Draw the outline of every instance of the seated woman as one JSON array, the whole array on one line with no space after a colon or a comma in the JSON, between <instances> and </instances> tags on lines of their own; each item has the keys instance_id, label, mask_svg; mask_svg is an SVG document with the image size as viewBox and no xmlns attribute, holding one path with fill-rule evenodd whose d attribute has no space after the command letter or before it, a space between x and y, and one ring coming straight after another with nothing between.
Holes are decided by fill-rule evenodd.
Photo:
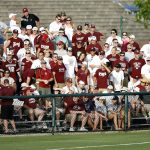
<instances>
[{"instance_id":1,"label":"seated woman","mask_svg":"<svg viewBox=\"0 0 150 150\"><path fill-rule=\"evenodd\" d=\"M118 126L118 119L120 119L119 115L120 117L121 106L119 104L119 98L116 96L114 96L111 101L111 103L107 106L108 116L108 120L113 120L115 130L120 130L120 128Z\"/></svg>"},{"instance_id":2,"label":"seated woman","mask_svg":"<svg viewBox=\"0 0 150 150\"><path fill-rule=\"evenodd\" d=\"M103 120L107 120L105 121L109 120L107 118L107 111L106 104L105 106L106 101L105 97L99 97L95 99L95 104L96 108L95 115L94 125L93 129L94 131L97 130L97 126L100 120L100 130L103 130Z\"/></svg>"}]
</instances>

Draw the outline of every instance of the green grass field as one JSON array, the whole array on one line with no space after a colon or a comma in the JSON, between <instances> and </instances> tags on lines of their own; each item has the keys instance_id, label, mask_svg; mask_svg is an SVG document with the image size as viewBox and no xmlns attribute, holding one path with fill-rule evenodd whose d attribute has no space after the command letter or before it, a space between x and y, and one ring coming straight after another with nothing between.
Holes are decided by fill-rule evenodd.
<instances>
[{"instance_id":1,"label":"green grass field","mask_svg":"<svg viewBox=\"0 0 150 150\"><path fill-rule=\"evenodd\" d=\"M81 150L132 150L150 150L150 131L140 131L138 132L126 132L128 133L122 132L119 133L115 132L110 133L112 132L106 133L108 132L102 133L88 133L74 134L72 133L67 135L65 134L59 134L53 135L49 134L45 135L40 135L10 136L0 136L0 150Z\"/></svg>"}]
</instances>

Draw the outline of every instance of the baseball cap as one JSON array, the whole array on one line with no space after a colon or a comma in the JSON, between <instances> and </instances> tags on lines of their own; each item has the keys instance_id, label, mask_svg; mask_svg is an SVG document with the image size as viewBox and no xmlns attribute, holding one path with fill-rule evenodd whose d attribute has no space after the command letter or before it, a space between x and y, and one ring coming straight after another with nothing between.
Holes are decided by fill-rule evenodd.
<instances>
[{"instance_id":1,"label":"baseball cap","mask_svg":"<svg viewBox=\"0 0 150 150\"><path fill-rule=\"evenodd\" d=\"M9 51L8 50L7 55L13 55L11 51Z\"/></svg>"},{"instance_id":2,"label":"baseball cap","mask_svg":"<svg viewBox=\"0 0 150 150\"><path fill-rule=\"evenodd\" d=\"M64 28L60 28L59 31L60 33L64 33Z\"/></svg>"},{"instance_id":3,"label":"baseball cap","mask_svg":"<svg viewBox=\"0 0 150 150\"><path fill-rule=\"evenodd\" d=\"M28 87L28 84L24 82L21 84L21 88L26 87Z\"/></svg>"},{"instance_id":4,"label":"baseball cap","mask_svg":"<svg viewBox=\"0 0 150 150\"><path fill-rule=\"evenodd\" d=\"M67 82L72 83L72 79L71 78L67 78L66 81Z\"/></svg>"},{"instance_id":5,"label":"baseball cap","mask_svg":"<svg viewBox=\"0 0 150 150\"><path fill-rule=\"evenodd\" d=\"M92 47L90 51L96 52L97 50L94 46L93 49Z\"/></svg>"},{"instance_id":6,"label":"baseball cap","mask_svg":"<svg viewBox=\"0 0 150 150\"><path fill-rule=\"evenodd\" d=\"M150 57L146 57L146 61L150 61Z\"/></svg>"},{"instance_id":7,"label":"baseball cap","mask_svg":"<svg viewBox=\"0 0 150 150\"><path fill-rule=\"evenodd\" d=\"M89 26L89 23L85 22L84 26L85 24L85 26Z\"/></svg>"},{"instance_id":8,"label":"baseball cap","mask_svg":"<svg viewBox=\"0 0 150 150\"><path fill-rule=\"evenodd\" d=\"M139 50L135 50L134 53L135 54L140 54L140 51Z\"/></svg>"},{"instance_id":9,"label":"baseball cap","mask_svg":"<svg viewBox=\"0 0 150 150\"><path fill-rule=\"evenodd\" d=\"M26 27L27 31L28 29L32 29L32 26L31 25L27 25Z\"/></svg>"},{"instance_id":10,"label":"baseball cap","mask_svg":"<svg viewBox=\"0 0 150 150\"><path fill-rule=\"evenodd\" d=\"M111 99L117 101L119 100L119 97L117 96L115 96Z\"/></svg>"},{"instance_id":11,"label":"baseball cap","mask_svg":"<svg viewBox=\"0 0 150 150\"><path fill-rule=\"evenodd\" d=\"M18 30L16 28L15 30L14 28L13 33L18 34Z\"/></svg>"},{"instance_id":12,"label":"baseball cap","mask_svg":"<svg viewBox=\"0 0 150 150\"><path fill-rule=\"evenodd\" d=\"M65 43L63 41L59 41L58 40L57 45L63 45Z\"/></svg>"},{"instance_id":13,"label":"baseball cap","mask_svg":"<svg viewBox=\"0 0 150 150\"><path fill-rule=\"evenodd\" d=\"M22 13L29 12L28 8L23 8L22 12L23 11L24 12Z\"/></svg>"},{"instance_id":14,"label":"baseball cap","mask_svg":"<svg viewBox=\"0 0 150 150\"><path fill-rule=\"evenodd\" d=\"M101 51L100 50L99 55L105 55L105 51Z\"/></svg>"},{"instance_id":15,"label":"baseball cap","mask_svg":"<svg viewBox=\"0 0 150 150\"><path fill-rule=\"evenodd\" d=\"M77 28L77 30L82 30L82 26L80 25L78 25Z\"/></svg>"},{"instance_id":16,"label":"baseball cap","mask_svg":"<svg viewBox=\"0 0 150 150\"><path fill-rule=\"evenodd\" d=\"M94 40L98 39L95 37L97 36L91 36L91 41Z\"/></svg>"},{"instance_id":17,"label":"baseball cap","mask_svg":"<svg viewBox=\"0 0 150 150\"><path fill-rule=\"evenodd\" d=\"M24 40L24 44L27 45L29 45L30 42L28 40Z\"/></svg>"},{"instance_id":18,"label":"baseball cap","mask_svg":"<svg viewBox=\"0 0 150 150\"><path fill-rule=\"evenodd\" d=\"M92 23L90 27L92 28L95 28L95 25L93 24Z\"/></svg>"},{"instance_id":19,"label":"baseball cap","mask_svg":"<svg viewBox=\"0 0 150 150\"><path fill-rule=\"evenodd\" d=\"M16 16L18 14L10 13L9 16L10 20L13 16Z\"/></svg>"},{"instance_id":20,"label":"baseball cap","mask_svg":"<svg viewBox=\"0 0 150 150\"><path fill-rule=\"evenodd\" d=\"M116 64L115 67L117 68L121 68L121 65L120 64Z\"/></svg>"},{"instance_id":21,"label":"baseball cap","mask_svg":"<svg viewBox=\"0 0 150 150\"><path fill-rule=\"evenodd\" d=\"M63 57L62 56L58 56L58 60L63 60Z\"/></svg>"},{"instance_id":22,"label":"baseball cap","mask_svg":"<svg viewBox=\"0 0 150 150\"><path fill-rule=\"evenodd\" d=\"M125 52L120 52L120 56L125 56Z\"/></svg>"},{"instance_id":23,"label":"baseball cap","mask_svg":"<svg viewBox=\"0 0 150 150\"><path fill-rule=\"evenodd\" d=\"M70 47L68 47L67 51L72 51L72 48Z\"/></svg>"},{"instance_id":24,"label":"baseball cap","mask_svg":"<svg viewBox=\"0 0 150 150\"><path fill-rule=\"evenodd\" d=\"M79 84L81 84L85 85L85 82L81 80L80 79Z\"/></svg>"},{"instance_id":25,"label":"baseball cap","mask_svg":"<svg viewBox=\"0 0 150 150\"><path fill-rule=\"evenodd\" d=\"M45 28L44 27L40 27L39 30L40 32L45 31Z\"/></svg>"},{"instance_id":26,"label":"baseball cap","mask_svg":"<svg viewBox=\"0 0 150 150\"><path fill-rule=\"evenodd\" d=\"M33 27L32 30L35 31L33 30L38 30L38 28L37 27Z\"/></svg>"},{"instance_id":27,"label":"baseball cap","mask_svg":"<svg viewBox=\"0 0 150 150\"><path fill-rule=\"evenodd\" d=\"M129 38L134 39L135 39L135 35L131 34L129 37Z\"/></svg>"}]
</instances>

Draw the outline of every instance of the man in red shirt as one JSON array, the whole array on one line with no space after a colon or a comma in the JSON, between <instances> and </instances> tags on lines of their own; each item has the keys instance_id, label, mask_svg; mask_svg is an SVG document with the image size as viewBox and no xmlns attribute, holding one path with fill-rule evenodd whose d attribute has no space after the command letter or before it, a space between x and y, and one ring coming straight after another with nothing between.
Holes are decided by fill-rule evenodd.
<instances>
[{"instance_id":1,"label":"man in red shirt","mask_svg":"<svg viewBox=\"0 0 150 150\"><path fill-rule=\"evenodd\" d=\"M53 76L51 70L46 68L46 61L42 60L41 63L41 68L36 71L36 83L40 84L39 85L39 90L40 94L45 95L47 95L51 93L50 86L50 82L53 81Z\"/></svg>"},{"instance_id":2,"label":"man in red shirt","mask_svg":"<svg viewBox=\"0 0 150 150\"><path fill-rule=\"evenodd\" d=\"M117 48L115 47L113 47L111 51L111 54L107 56L107 59L110 61L111 65L112 69L113 68L114 64L117 60L119 60L120 57L117 53Z\"/></svg>"},{"instance_id":3,"label":"man in red shirt","mask_svg":"<svg viewBox=\"0 0 150 150\"><path fill-rule=\"evenodd\" d=\"M17 53L19 50L19 49L23 48L23 42L18 36L18 31L19 30L15 29L13 31L13 36L5 43L4 47L4 51L5 55L7 52L7 48L8 48L12 47L10 48L13 49L13 53L16 59L17 57Z\"/></svg>"},{"instance_id":4,"label":"man in red shirt","mask_svg":"<svg viewBox=\"0 0 150 150\"><path fill-rule=\"evenodd\" d=\"M111 72L108 67L104 64L102 62L101 66L96 72L94 76L94 80L95 86L96 84L99 90L99 92L101 92L106 91L107 87L109 84L108 85L109 73Z\"/></svg>"},{"instance_id":5,"label":"man in red shirt","mask_svg":"<svg viewBox=\"0 0 150 150\"><path fill-rule=\"evenodd\" d=\"M54 49L54 45L50 40L48 35L47 34L43 34L42 37L41 42L38 49L37 54L37 56L40 51L44 51L45 49L49 49L51 54L53 54Z\"/></svg>"},{"instance_id":6,"label":"man in red shirt","mask_svg":"<svg viewBox=\"0 0 150 150\"><path fill-rule=\"evenodd\" d=\"M89 42L90 42L86 49L86 53L90 53L91 49L94 48L97 50L97 53L101 51L102 51L102 47L101 46L97 41L97 40L96 36L93 36L89 37Z\"/></svg>"},{"instance_id":7,"label":"man in red shirt","mask_svg":"<svg viewBox=\"0 0 150 150\"><path fill-rule=\"evenodd\" d=\"M1 102L1 119L3 120L4 126L4 133L7 133L5 134L9 133L8 124L10 120L10 122L12 126L15 133L16 131L16 127L15 122L13 118L14 108L13 104L12 106L13 100L11 99L2 99ZM7 79L4 80L4 84L3 88L0 89L0 95L3 96L14 96L15 94L15 89L11 86L9 84L9 80Z\"/></svg>"},{"instance_id":8,"label":"man in red shirt","mask_svg":"<svg viewBox=\"0 0 150 150\"><path fill-rule=\"evenodd\" d=\"M77 116L79 116L83 119L80 120L82 121L80 131L86 131L88 130L84 128L86 127L84 127L87 121L87 115L86 115L84 103L82 99L79 100L79 97L69 97L64 101L64 105L66 109L66 114L69 114L69 116L67 115L66 117L67 119L70 118L70 127L69 131L75 131L74 129L74 125L77 118Z\"/></svg>"},{"instance_id":9,"label":"man in red shirt","mask_svg":"<svg viewBox=\"0 0 150 150\"><path fill-rule=\"evenodd\" d=\"M77 30L75 34L73 35L72 40L72 46L75 46L78 41L81 41L83 45L84 46L85 46L86 38L84 33L82 33L82 27L83 26L79 25L77 26Z\"/></svg>"},{"instance_id":10,"label":"man in red shirt","mask_svg":"<svg viewBox=\"0 0 150 150\"><path fill-rule=\"evenodd\" d=\"M60 55L58 58L58 64L54 67L53 72L54 79L55 85L55 87L60 88L64 87L65 85L65 74L66 68L64 64L63 63L63 59Z\"/></svg>"},{"instance_id":11,"label":"man in red shirt","mask_svg":"<svg viewBox=\"0 0 150 150\"><path fill-rule=\"evenodd\" d=\"M102 33L96 31L96 26L92 24L91 24L90 28L90 32L86 34L86 41L88 41L88 38L92 36L95 36L97 38L97 42L100 44L101 37L104 36Z\"/></svg>"},{"instance_id":12,"label":"man in red shirt","mask_svg":"<svg viewBox=\"0 0 150 150\"><path fill-rule=\"evenodd\" d=\"M133 79L134 78L137 76L141 78L141 69L144 64L145 66L145 60L141 58L140 57L140 52L141 51L137 50L133 53L135 54L135 58L131 59L129 62L130 71L130 75Z\"/></svg>"},{"instance_id":13,"label":"man in red shirt","mask_svg":"<svg viewBox=\"0 0 150 150\"><path fill-rule=\"evenodd\" d=\"M128 44L130 44L132 48L132 51L139 50L140 50L140 46L139 45L135 40L135 36L134 35L130 35L129 38L129 42L128 42L122 46L122 51L127 52L127 48Z\"/></svg>"},{"instance_id":14,"label":"man in red shirt","mask_svg":"<svg viewBox=\"0 0 150 150\"><path fill-rule=\"evenodd\" d=\"M8 55L7 56L6 61L3 61L2 64L2 69L3 67L2 71L7 70L11 71L10 72L10 77L12 77L16 82L17 78L17 74L19 78L19 82L21 82L22 81L20 73L20 69L17 61L15 58L12 58L12 53L10 52L6 54Z\"/></svg>"}]
</instances>

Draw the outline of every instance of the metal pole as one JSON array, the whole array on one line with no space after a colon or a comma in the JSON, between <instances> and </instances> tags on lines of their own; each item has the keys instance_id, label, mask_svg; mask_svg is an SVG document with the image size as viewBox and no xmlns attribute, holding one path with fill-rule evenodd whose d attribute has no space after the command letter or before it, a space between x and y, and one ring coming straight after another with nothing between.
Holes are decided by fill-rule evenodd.
<instances>
[{"instance_id":1,"label":"metal pole","mask_svg":"<svg viewBox=\"0 0 150 150\"><path fill-rule=\"evenodd\" d=\"M123 26L123 16L120 16L120 37L122 38Z\"/></svg>"},{"instance_id":2,"label":"metal pole","mask_svg":"<svg viewBox=\"0 0 150 150\"><path fill-rule=\"evenodd\" d=\"M55 98L55 96L52 100L52 135L54 135L56 123L55 121L56 111Z\"/></svg>"},{"instance_id":3,"label":"metal pole","mask_svg":"<svg viewBox=\"0 0 150 150\"><path fill-rule=\"evenodd\" d=\"M128 95L125 95L125 115L124 128L125 132L127 130L128 122Z\"/></svg>"}]
</instances>

